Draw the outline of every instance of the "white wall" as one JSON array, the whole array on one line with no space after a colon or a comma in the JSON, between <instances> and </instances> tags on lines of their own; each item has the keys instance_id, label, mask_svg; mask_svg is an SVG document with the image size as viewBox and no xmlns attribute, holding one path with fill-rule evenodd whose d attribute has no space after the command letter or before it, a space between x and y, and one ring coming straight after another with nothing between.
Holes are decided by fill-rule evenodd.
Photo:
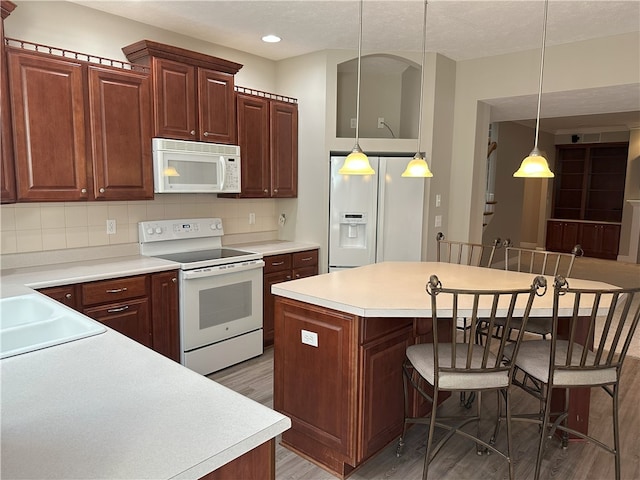
<instances>
[{"instance_id":1,"label":"white wall","mask_svg":"<svg viewBox=\"0 0 640 480\"><path fill-rule=\"evenodd\" d=\"M536 94L538 89L540 52L533 50L525 52L457 62L457 66L453 134L452 170L456 172L456 178L452 178L451 189L453 195L448 214L456 222L449 225L450 237L461 240L481 238L481 221L483 205L482 197L477 190L484 182L482 175L486 168L486 134L488 122L483 101L493 99ZM621 35L557 46L547 47L545 55L545 74L543 92L560 92L619 85L640 85L640 33ZM544 94L541 114L544 118Z\"/></svg>"}]
</instances>

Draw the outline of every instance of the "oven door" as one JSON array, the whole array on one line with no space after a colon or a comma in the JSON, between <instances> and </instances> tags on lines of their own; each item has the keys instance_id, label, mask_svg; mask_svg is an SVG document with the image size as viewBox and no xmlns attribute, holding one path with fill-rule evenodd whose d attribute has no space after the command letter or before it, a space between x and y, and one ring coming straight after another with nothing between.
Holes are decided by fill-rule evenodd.
<instances>
[{"instance_id":1,"label":"oven door","mask_svg":"<svg viewBox=\"0 0 640 480\"><path fill-rule=\"evenodd\" d=\"M253 262L247 262L243 265L206 268L195 270L180 271L181 285L181 340L183 353L245 334L262 328L263 291L262 284L264 262L260 260Z\"/></svg>"}]
</instances>

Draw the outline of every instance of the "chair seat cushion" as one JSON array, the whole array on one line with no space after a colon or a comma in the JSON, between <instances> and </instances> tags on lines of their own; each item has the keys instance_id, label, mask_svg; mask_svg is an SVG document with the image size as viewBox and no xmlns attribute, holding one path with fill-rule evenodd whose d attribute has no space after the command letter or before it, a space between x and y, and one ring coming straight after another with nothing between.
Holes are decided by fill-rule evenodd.
<instances>
[{"instance_id":1,"label":"chair seat cushion","mask_svg":"<svg viewBox=\"0 0 640 480\"><path fill-rule=\"evenodd\" d=\"M529 375L545 383L549 383L549 368L551 341L547 340L522 341L515 364L517 367ZM553 384L557 386L594 386L617 382L617 373L615 367L601 367L603 368L575 370L555 368ZM556 359L555 364L565 366L568 342L564 340L558 340L556 346ZM572 366L579 366L583 348L575 343L571 361ZM587 353L586 366L593 366L595 361L595 354L590 351ZM511 344L505 347L504 355L510 359L515 345Z\"/></svg>"},{"instance_id":2,"label":"chair seat cushion","mask_svg":"<svg viewBox=\"0 0 640 480\"><path fill-rule=\"evenodd\" d=\"M448 390L475 390L507 387L509 383L508 371L490 371L481 369L483 350L481 346L474 348L471 363L472 368L465 371L447 371L446 369L451 368L451 344L439 344L438 348L439 366L439 381L438 388ZM424 343L407 347L406 356L414 367L427 382L434 386L434 353L433 344ZM456 347L456 363L455 368L465 369L468 344L459 342ZM489 353L487 365L494 366L497 358Z\"/></svg>"}]
</instances>

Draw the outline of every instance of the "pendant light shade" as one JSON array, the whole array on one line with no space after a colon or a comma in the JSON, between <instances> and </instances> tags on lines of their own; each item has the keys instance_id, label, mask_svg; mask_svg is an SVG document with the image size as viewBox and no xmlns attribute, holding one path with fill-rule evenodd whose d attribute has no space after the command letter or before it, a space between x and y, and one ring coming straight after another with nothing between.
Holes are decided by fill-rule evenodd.
<instances>
[{"instance_id":1,"label":"pendant light shade","mask_svg":"<svg viewBox=\"0 0 640 480\"><path fill-rule=\"evenodd\" d=\"M529 155L522 162L519 169L513 175L514 177L525 178L553 178L554 174L549 168L547 160L538 148L540 112L544 65L544 61L546 37L547 14L548 8L548 0L545 0L544 7L542 42L538 98L536 124L534 148Z\"/></svg>"},{"instance_id":2,"label":"pendant light shade","mask_svg":"<svg viewBox=\"0 0 640 480\"><path fill-rule=\"evenodd\" d=\"M407 166L405 170L402 174L402 177L434 177L421 151L422 116L423 111L425 71L426 41L427 4L429 3L425 0L424 5L423 25L422 46L421 82L420 95L419 121L418 124L417 147L417 152Z\"/></svg>"},{"instance_id":3,"label":"pendant light shade","mask_svg":"<svg viewBox=\"0 0 640 480\"><path fill-rule=\"evenodd\" d=\"M421 153L417 153L414 157L408 164L405 170L402 174L402 177L434 177L428 165Z\"/></svg>"},{"instance_id":4,"label":"pendant light shade","mask_svg":"<svg viewBox=\"0 0 640 480\"><path fill-rule=\"evenodd\" d=\"M355 144L352 151L347 157L343 166L339 169L338 173L348 175L370 175L375 173L369 162L368 158L359 145L359 123L360 101L361 67L362 24L362 16L363 0L360 0L359 9L359 38L358 47L357 70L357 88L356 111L356 127Z\"/></svg>"}]
</instances>

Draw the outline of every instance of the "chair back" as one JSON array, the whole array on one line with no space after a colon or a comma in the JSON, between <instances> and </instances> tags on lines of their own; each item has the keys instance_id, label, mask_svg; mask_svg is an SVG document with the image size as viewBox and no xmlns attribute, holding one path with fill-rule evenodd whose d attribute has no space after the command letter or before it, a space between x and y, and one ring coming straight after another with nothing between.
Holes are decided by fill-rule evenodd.
<instances>
[{"instance_id":1,"label":"chair back","mask_svg":"<svg viewBox=\"0 0 640 480\"><path fill-rule=\"evenodd\" d=\"M542 276L537 276L530 287L510 290L483 290L449 289L444 287L436 275L432 275L427 285L427 291L431 297L433 328L434 358L434 370L436 377L454 373L481 373L504 374L504 381L508 384L518 349L525 330L520 328L514 347L512 361L506 366L502 361L504 348L509 342L506 336L487 335L487 340L483 346L473 342L478 326L478 318L482 320L489 332L495 332L502 326L509 327L516 317L526 325L535 296L542 296L546 291L547 280ZM457 343L456 338L456 322L441 322L445 320L461 317L471 318L471 332L469 342ZM450 361L442 363L439 351Z\"/></svg>"},{"instance_id":2,"label":"chair back","mask_svg":"<svg viewBox=\"0 0 640 480\"><path fill-rule=\"evenodd\" d=\"M571 288L569 283L565 278L558 276L554 281L553 321L551 343L551 358L556 358L555 362L550 362L549 380L555 385L566 385L575 386L614 383L619 377L619 372L633 339L640 317L640 288L602 289L585 289ZM589 345L593 341L593 348L582 348L585 344Z\"/></svg>"},{"instance_id":3,"label":"chair back","mask_svg":"<svg viewBox=\"0 0 640 480\"><path fill-rule=\"evenodd\" d=\"M576 256L582 256L582 249L580 245L576 245L573 249L571 253L565 253L542 250L521 248L505 244L505 270L552 276L560 275L564 277L570 277Z\"/></svg>"},{"instance_id":4,"label":"chair back","mask_svg":"<svg viewBox=\"0 0 640 480\"><path fill-rule=\"evenodd\" d=\"M439 232L436 237L437 243L437 261L441 262L472 266L491 267L493 264L496 249L501 247L501 242L499 238L495 239L492 245L485 245L474 243L453 241L447 240L442 232Z\"/></svg>"}]
</instances>

